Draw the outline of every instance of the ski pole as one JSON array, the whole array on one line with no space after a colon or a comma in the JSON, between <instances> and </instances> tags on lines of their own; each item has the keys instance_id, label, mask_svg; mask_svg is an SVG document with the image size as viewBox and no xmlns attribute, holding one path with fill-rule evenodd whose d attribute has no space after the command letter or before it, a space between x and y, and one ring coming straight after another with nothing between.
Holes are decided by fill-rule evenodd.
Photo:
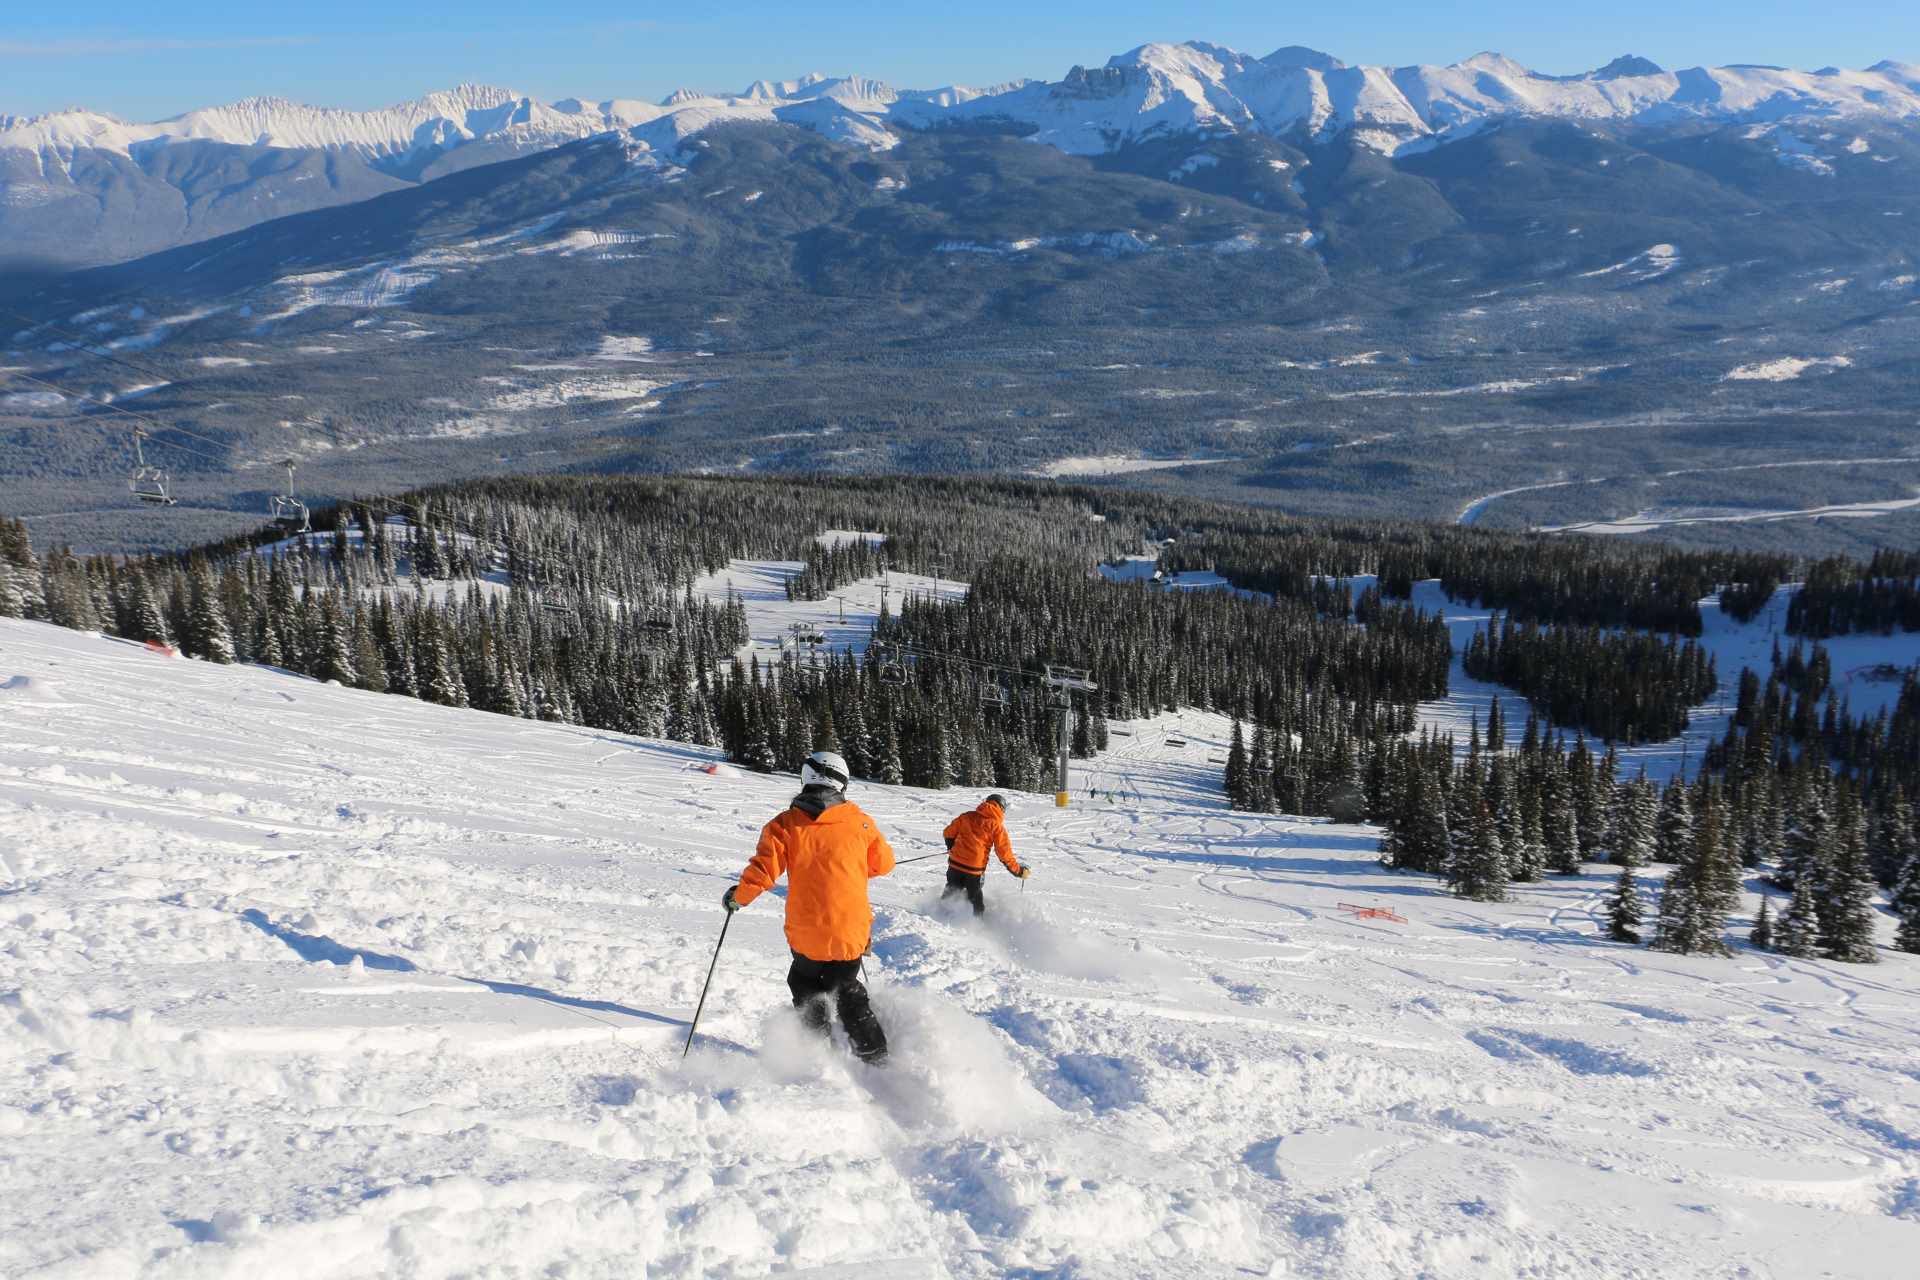
<instances>
[{"instance_id":1,"label":"ski pole","mask_svg":"<svg viewBox=\"0 0 1920 1280\"><path fill-rule=\"evenodd\" d=\"M896 867L906 865L934 858L949 856L944 852L938 852L907 859L896 861Z\"/></svg>"},{"instance_id":2,"label":"ski pole","mask_svg":"<svg viewBox=\"0 0 1920 1280\"><path fill-rule=\"evenodd\" d=\"M733 914L730 910L723 921L723 926L719 936L709 970L689 1031L686 1043L683 1049L683 1060L687 1055L690 1049L711 983L718 959Z\"/></svg>"}]
</instances>

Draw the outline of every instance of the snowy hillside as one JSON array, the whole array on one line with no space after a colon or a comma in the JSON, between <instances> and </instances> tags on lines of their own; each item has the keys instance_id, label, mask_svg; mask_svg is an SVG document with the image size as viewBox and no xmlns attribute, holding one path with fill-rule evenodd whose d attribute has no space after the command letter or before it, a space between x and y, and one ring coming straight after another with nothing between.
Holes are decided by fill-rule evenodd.
<instances>
[{"instance_id":1,"label":"snowy hillside","mask_svg":"<svg viewBox=\"0 0 1920 1280\"><path fill-rule=\"evenodd\" d=\"M1104 795L1066 810L1017 796L1010 829L1033 880L992 876L986 927L940 911L938 856L879 881L871 980L897 1054L883 1075L802 1043L787 1011L778 901L767 898L734 919L693 1056L679 1053L723 915L717 901L794 780L706 773L701 750L324 686L262 668L209 666L39 624L0 620L0 1184L0 1274L56 1276L674 1275L1095 1276L1891 1276L1920 1242L1920 1107L1912 1097L1920 966L1897 952L1871 970L1743 951L1734 962L1674 957L1597 941L1601 872L1525 887L1506 905L1454 902L1423 878L1379 871L1369 829L1227 812L1216 789L1224 724L1199 713L1118 728L1113 751L1081 775ZM856 786L903 859L937 852L940 824L978 795ZM1343 904L1392 909L1407 922L1360 918ZM755 603L755 637L781 628Z\"/></svg>"}]
</instances>

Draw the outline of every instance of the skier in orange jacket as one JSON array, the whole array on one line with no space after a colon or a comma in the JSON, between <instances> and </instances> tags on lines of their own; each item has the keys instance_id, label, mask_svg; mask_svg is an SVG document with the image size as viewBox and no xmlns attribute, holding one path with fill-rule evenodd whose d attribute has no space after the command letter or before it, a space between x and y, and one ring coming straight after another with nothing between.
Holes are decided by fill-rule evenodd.
<instances>
[{"instance_id":1,"label":"skier in orange jacket","mask_svg":"<svg viewBox=\"0 0 1920 1280\"><path fill-rule=\"evenodd\" d=\"M870 947L872 917L867 880L894 870L894 852L871 818L843 796L850 777L845 760L835 752L815 751L801 767L802 789L788 808L762 827L756 852L737 884L726 889L722 903L730 914L773 887L784 873L789 879L784 929L793 957L787 984L807 1026L824 1034L828 1027L828 997L834 998L853 1053L865 1062L877 1065L886 1059L887 1040L858 974L861 958Z\"/></svg>"},{"instance_id":2,"label":"skier in orange jacket","mask_svg":"<svg viewBox=\"0 0 1920 1280\"><path fill-rule=\"evenodd\" d=\"M946 826L943 836L949 855L946 884L942 894L942 900L961 894L966 896L976 916L984 914L983 882L990 852L996 855L1011 873L1024 881L1031 869L1021 864L1014 855L1004 822L1007 800L996 792L973 810L960 814Z\"/></svg>"}]
</instances>

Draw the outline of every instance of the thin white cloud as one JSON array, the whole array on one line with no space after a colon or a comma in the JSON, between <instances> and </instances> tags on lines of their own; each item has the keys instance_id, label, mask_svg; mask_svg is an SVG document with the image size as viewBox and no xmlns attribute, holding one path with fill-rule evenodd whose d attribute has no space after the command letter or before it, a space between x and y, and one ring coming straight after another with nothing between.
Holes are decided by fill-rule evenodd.
<instances>
[{"instance_id":1,"label":"thin white cloud","mask_svg":"<svg viewBox=\"0 0 1920 1280\"><path fill-rule=\"evenodd\" d=\"M48 40L0 40L0 56L21 58L110 56L139 53L299 46L313 43L315 38L308 36L262 36L194 39L160 37L80 38Z\"/></svg>"}]
</instances>

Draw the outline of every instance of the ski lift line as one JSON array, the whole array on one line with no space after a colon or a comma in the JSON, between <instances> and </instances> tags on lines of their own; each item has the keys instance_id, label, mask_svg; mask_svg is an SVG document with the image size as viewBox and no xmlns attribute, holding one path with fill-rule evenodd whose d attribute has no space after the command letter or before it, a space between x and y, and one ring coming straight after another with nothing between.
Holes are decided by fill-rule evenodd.
<instances>
[{"instance_id":1,"label":"ski lift line","mask_svg":"<svg viewBox=\"0 0 1920 1280\"><path fill-rule=\"evenodd\" d=\"M880 640L873 642L871 647L877 650L898 652L911 657L962 664L980 670L1003 672L1020 678L1045 680L1043 675L1029 670L981 660L966 658L958 655L925 650L891 641Z\"/></svg>"},{"instance_id":2,"label":"ski lift line","mask_svg":"<svg viewBox=\"0 0 1920 1280\"><path fill-rule=\"evenodd\" d=\"M179 426L163 422L151 416L69 388L40 377L15 370L7 370L3 376L33 384L61 394L71 399L94 405L104 410L148 424L152 433L168 432L186 436L220 448L229 448L222 442ZM51 422L40 424L49 427L64 427L78 425L93 426L102 425L82 419ZM186 449L184 445L168 442L166 447ZM216 458L214 460L227 465L227 460Z\"/></svg>"},{"instance_id":3,"label":"ski lift line","mask_svg":"<svg viewBox=\"0 0 1920 1280\"><path fill-rule=\"evenodd\" d=\"M22 429L45 429L54 430L78 428L116 434L130 429L119 423L104 421L96 417L32 423ZM230 466L229 461L206 452L175 441L155 440L155 429L148 427L133 427L149 441L161 447L182 452L224 467ZM159 430L173 430L164 427Z\"/></svg>"},{"instance_id":4,"label":"ski lift line","mask_svg":"<svg viewBox=\"0 0 1920 1280\"><path fill-rule=\"evenodd\" d=\"M100 348L92 340L53 321L31 322L32 327L60 334L76 349L142 376L175 381L174 376ZM276 413L282 411L276 400L262 393L235 391L222 396L225 401L250 402ZM138 417L133 412L83 394L70 392L52 383L23 374L13 375L118 412ZM379 447L386 449L397 447L417 452L427 447L426 443L399 438L379 441ZM168 425L159 429L176 432L221 448L232 449L230 445L177 426ZM317 426L329 431L337 448L340 440L338 426L330 423L315 423L310 419L303 424L309 436ZM8 314L25 322L30 319L18 312L0 310L0 314ZM233 467L230 459L213 459L229 468Z\"/></svg>"}]
</instances>

